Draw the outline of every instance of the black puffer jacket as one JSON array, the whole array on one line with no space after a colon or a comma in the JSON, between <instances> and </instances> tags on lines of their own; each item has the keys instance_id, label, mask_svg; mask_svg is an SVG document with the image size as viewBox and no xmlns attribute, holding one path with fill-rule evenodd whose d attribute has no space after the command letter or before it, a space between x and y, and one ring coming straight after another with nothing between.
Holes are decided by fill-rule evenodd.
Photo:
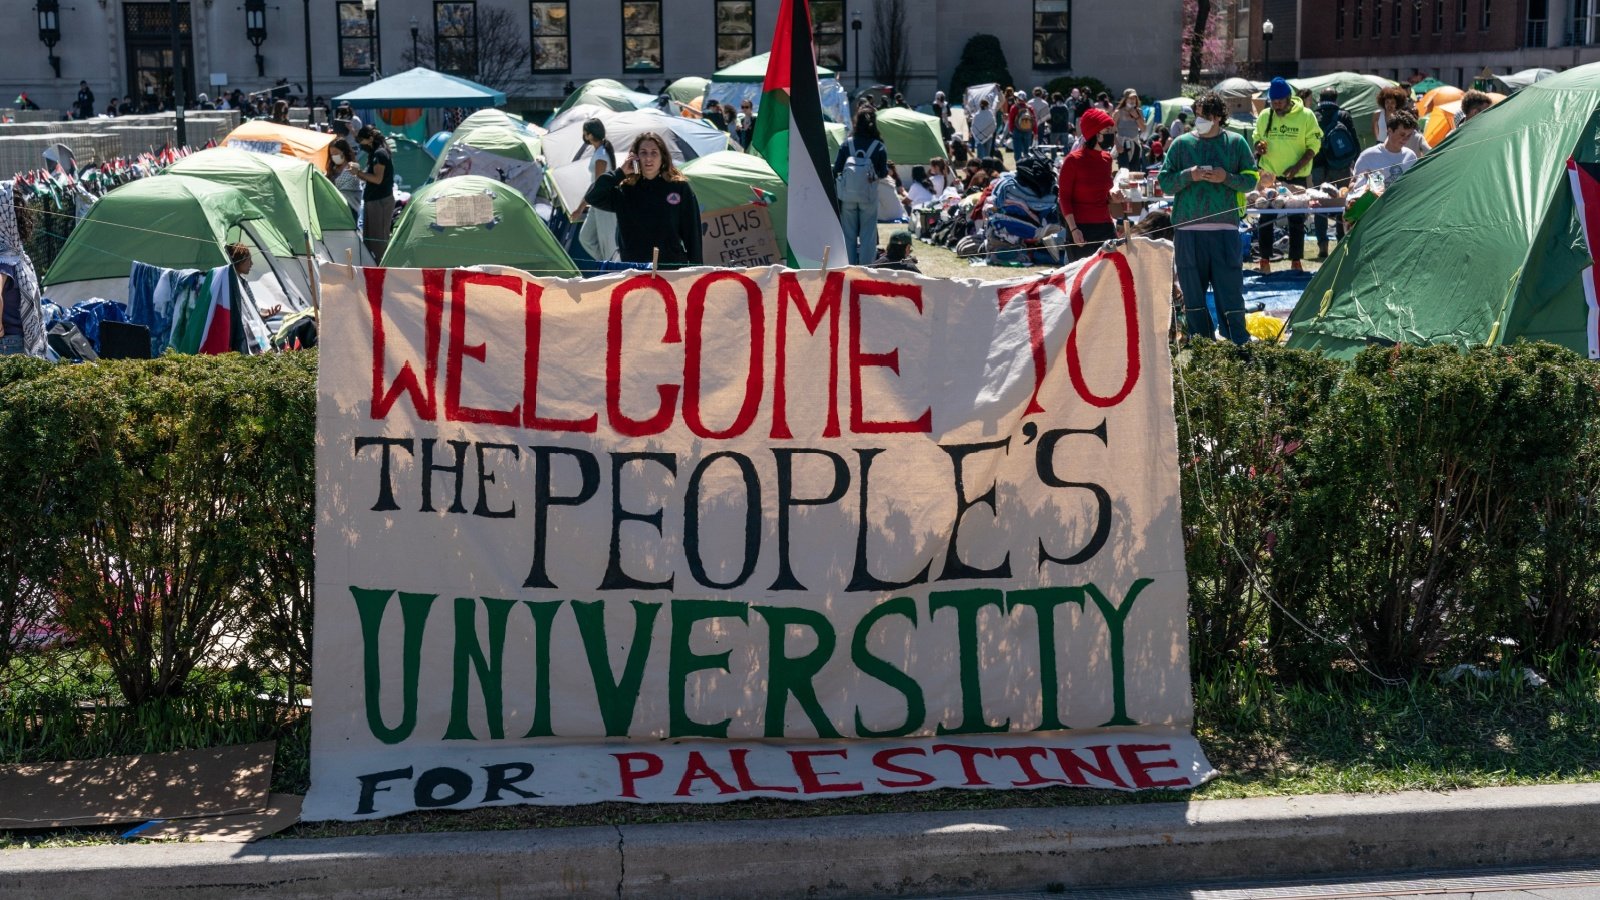
<instances>
[{"instance_id":1,"label":"black puffer jacket","mask_svg":"<svg viewBox=\"0 0 1600 900\"><path fill-rule=\"evenodd\" d=\"M679 267L703 264L700 211L696 197L687 181L669 181L660 177L639 179L632 184L623 183L626 176L620 170L611 170L597 178L584 198L590 206L615 213L617 217L619 254L622 262L651 263L653 250L659 248L661 266Z\"/></svg>"}]
</instances>

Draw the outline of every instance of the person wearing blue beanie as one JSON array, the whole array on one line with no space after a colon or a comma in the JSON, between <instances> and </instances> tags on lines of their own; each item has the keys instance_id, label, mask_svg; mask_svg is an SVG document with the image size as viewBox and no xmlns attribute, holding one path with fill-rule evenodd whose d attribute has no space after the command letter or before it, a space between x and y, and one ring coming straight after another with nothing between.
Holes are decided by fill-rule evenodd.
<instances>
[{"instance_id":1,"label":"person wearing blue beanie","mask_svg":"<svg viewBox=\"0 0 1600 900\"><path fill-rule=\"evenodd\" d=\"M1290 98L1293 93L1291 88L1286 79L1280 76L1272 79L1267 92L1269 101L1286 100Z\"/></svg>"},{"instance_id":2,"label":"person wearing blue beanie","mask_svg":"<svg viewBox=\"0 0 1600 900\"><path fill-rule=\"evenodd\" d=\"M1257 118L1254 129L1255 149L1264 187L1274 182L1307 187L1313 161L1322 144L1322 130L1316 115L1303 105L1284 78L1273 78L1268 90L1269 108ZM1304 252L1305 218L1304 214L1288 216L1289 254L1292 269L1301 271ZM1259 266L1262 273L1270 272L1270 256L1276 231L1274 218L1263 215L1257 229Z\"/></svg>"}]
</instances>

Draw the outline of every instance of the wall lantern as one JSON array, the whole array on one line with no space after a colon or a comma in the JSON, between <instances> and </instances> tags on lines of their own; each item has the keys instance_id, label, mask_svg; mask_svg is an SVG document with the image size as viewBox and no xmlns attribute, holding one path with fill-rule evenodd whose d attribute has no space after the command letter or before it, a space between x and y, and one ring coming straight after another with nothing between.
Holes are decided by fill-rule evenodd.
<instances>
[{"instance_id":1,"label":"wall lantern","mask_svg":"<svg viewBox=\"0 0 1600 900\"><path fill-rule=\"evenodd\" d=\"M38 18L39 39L47 46L49 62L57 78L61 77L61 59L53 53L54 46L60 41L61 35L59 23L59 0L38 0L36 7Z\"/></svg>"}]
</instances>

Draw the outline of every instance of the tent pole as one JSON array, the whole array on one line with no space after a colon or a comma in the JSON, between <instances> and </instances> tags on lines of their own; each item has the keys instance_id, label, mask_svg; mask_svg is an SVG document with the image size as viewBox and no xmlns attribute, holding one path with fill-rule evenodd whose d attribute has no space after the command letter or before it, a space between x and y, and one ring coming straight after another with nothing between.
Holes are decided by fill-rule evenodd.
<instances>
[{"instance_id":1,"label":"tent pole","mask_svg":"<svg viewBox=\"0 0 1600 900\"><path fill-rule=\"evenodd\" d=\"M310 233L306 232L306 239L308 279L311 288L313 309L320 312L320 287L316 265L315 254Z\"/></svg>"}]
</instances>

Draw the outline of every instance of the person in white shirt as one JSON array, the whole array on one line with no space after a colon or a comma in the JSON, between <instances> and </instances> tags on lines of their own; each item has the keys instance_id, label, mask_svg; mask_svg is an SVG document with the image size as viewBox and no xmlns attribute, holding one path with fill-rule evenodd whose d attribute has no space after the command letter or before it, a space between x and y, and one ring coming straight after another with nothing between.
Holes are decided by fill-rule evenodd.
<instances>
[{"instance_id":1,"label":"person in white shirt","mask_svg":"<svg viewBox=\"0 0 1600 900\"><path fill-rule=\"evenodd\" d=\"M1354 165L1352 187L1364 184L1371 172L1381 172L1386 184L1391 183L1417 162L1417 153L1406 145L1417 130L1417 120L1409 111L1401 110L1388 115L1386 124L1388 131L1387 140L1364 151L1359 155Z\"/></svg>"},{"instance_id":2,"label":"person in white shirt","mask_svg":"<svg viewBox=\"0 0 1600 900\"><path fill-rule=\"evenodd\" d=\"M1180 137L1189 130L1188 117L1188 113L1184 112L1180 112L1169 127L1171 138L1175 140Z\"/></svg>"},{"instance_id":3,"label":"person in white shirt","mask_svg":"<svg viewBox=\"0 0 1600 900\"><path fill-rule=\"evenodd\" d=\"M994 155L994 142L996 134L997 120L988 100L984 99L980 101L980 108L973 116L969 126L971 142L979 158L987 158Z\"/></svg>"},{"instance_id":4,"label":"person in white shirt","mask_svg":"<svg viewBox=\"0 0 1600 900\"><path fill-rule=\"evenodd\" d=\"M585 202L580 202L573 214L573 219L580 222L579 243L594 260L602 262L615 259L618 248L615 213L591 207ZM593 148L590 162L591 184L616 165L614 148L607 138L604 123L595 118L589 118L582 126L583 143Z\"/></svg>"},{"instance_id":5,"label":"person in white shirt","mask_svg":"<svg viewBox=\"0 0 1600 900\"><path fill-rule=\"evenodd\" d=\"M1028 100L1028 105L1033 114L1035 123L1041 124L1049 122L1049 103L1045 95L1044 88L1036 86L1032 92L1032 97Z\"/></svg>"}]
</instances>

